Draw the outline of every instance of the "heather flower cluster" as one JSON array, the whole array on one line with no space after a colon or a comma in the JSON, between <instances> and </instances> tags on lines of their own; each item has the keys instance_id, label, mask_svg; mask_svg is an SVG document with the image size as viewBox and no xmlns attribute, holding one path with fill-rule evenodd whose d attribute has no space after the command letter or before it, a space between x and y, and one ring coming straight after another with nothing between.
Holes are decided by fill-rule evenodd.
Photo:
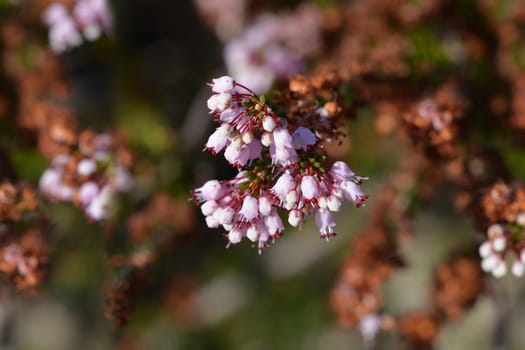
<instances>
[{"instance_id":1,"label":"heather flower cluster","mask_svg":"<svg viewBox=\"0 0 525 350\"><path fill-rule=\"evenodd\" d=\"M71 14L63 4L57 2L50 5L44 12L43 19L49 28L49 44L52 50L58 53L63 52L80 45L84 40L93 41L99 38L102 32L110 33L112 26L112 16L108 5L107 0L77 0Z\"/></svg>"},{"instance_id":2,"label":"heather flower cluster","mask_svg":"<svg viewBox=\"0 0 525 350\"><path fill-rule=\"evenodd\" d=\"M304 60L318 53L320 49L320 15L317 9L305 6L300 8L294 13L286 15L279 15L267 14L262 16L251 26L246 29L241 36L228 42L225 46L224 52L225 60L229 73L236 79L245 83L256 93L266 93L276 79L285 79L304 70Z\"/></svg>"},{"instance_id":3,"label":"heather flower cluster","mask_svg":"<svg viewBox=\"0 0 525 350\"><path fill-rule=\"evenodd\" d=\"M53 201L72 202L83 209L86 215L90 220L99 221L105 219L111 215L112 203L115 194L129 191L133 185L133 179L127 168L115 153L115 141L111 134L95 134L85 131L80 137L78 152L58 155L53 160L50 167L44 171L40 179L39 187L42 194Z\"/></svg>"},{"instance_id":4,"label":"heather flower cluster","mask_svg":"<svg viewBox=\"0 0 525 350\"><path fill-rule=\"evenodd\" d=\"M490 272L494 277L499 278L505 276L510 269L514 276L519 277L523 276L525 272L525 247L519 238L522 234L522 232L525 227L525 213L520 213L517 217L517 222L513 225L492 224L487 231L487 239L479 246L479 254L482 259L481 264L482 269L486 272Z\"/></svg>"},{"instance_id":5,"label":"heather flower cluster","mask_svg":"<svg viewBox=\"0 0 525 350\"><path fill-rule=\"evenodd\" d=\"M523 276L525 272L525 240L523 239L525 230L525 189L520 183L509 184L498 182L488 188L480 201L480 210L478 220L486 230L486 239L479 247L479 252L481 259L481 267L483 271L492 273L493 277L500 278L510 272L517 277Z\"/></svg>"},{"instance_id":6,"label":"heather flower cluster","mask_svg":"<svg viewBox=\"0 0 525 350\"><path fill-rule=\"evenodd\" d=\"M281 217L286 217L289 224L295 227L300 226L308 217L313 216L323 239L334 235L335 220L332 213L338 212L345 197L359 207L369 197L359 188L363 178L356 175L344 162L337 161L328 167L325 155L315 131L277 116L264 101L248 88L228 76L212 80L211 87L213 94L208 101L208 107L220 125L207 141L205 148L214 154L224 151L224 156L229 163L239 169L238 175L233 179L221 181L211 180L193 191L194 197L206 219L207 227L216 228L221 226L226 230L229 244L237 244L245 237L252 241L260 250L282 234L284 227Z\"/></svg>"}]
</instances>

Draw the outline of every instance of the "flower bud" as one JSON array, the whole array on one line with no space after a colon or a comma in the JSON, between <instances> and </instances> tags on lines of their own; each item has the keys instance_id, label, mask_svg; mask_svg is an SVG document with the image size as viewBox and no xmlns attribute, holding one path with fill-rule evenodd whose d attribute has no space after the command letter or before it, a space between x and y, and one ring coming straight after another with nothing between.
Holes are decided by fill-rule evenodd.
<instances>
[{"instance_id":1,"label":"flower bud","mask_svg":"<svg viewBox=\"0 0 525 350\"><path fill-rule=\"evenodd\" d=\"M492 271L500 262L501 261L499 257L495 255L490 255L482 260L481 263L481 267L483 271L488 272Z\"/></svg>"},{"instance_id":2,"label":"flower bud","mask_svg":"<svg viewBox=\"0 0 525 350\"><path fill-rule=\"evenodd\" d=\"M229 240L232 244L236 244L239 243L242 239L242 232L239 230L233 229L235 230L231 230L228 234L228 238Z\"/></svg>"},{"instance_id":3,"label":"flower bud","mask_svg":"<svg viewBox=\"0 0 525 350\"><path fill-rule=\"evenodd\" d=\"M275 129L276 125L274 118L270 116L265 116L262 121L262 125L264 130L268 132L272 132Z\"/></svg>"},{"instance_id":4,"label":"flower bud","mask_svg":"<svg viewBox=\"0 0 525 350\"><path fill-rule=\"evenodd\" d=\"M211 84L212 92L216 93L220 93L231 92L234 86L234 80L232 77L228 76L222 76L222 77L214 79L213 79Z\"/></svg>"},{"instance_id":5,"label":"flower bud","mask_svg":"<svg viewBox=\"0 0 525 350\"><path fill-rule=\"evenodd\" d=\"M525 227L525 212L522 212L518 214L516 218L516 221L520 226Z\"/></svg>"},{"instance_id":6,"label":"flower bud","mask_svg":"<svg viewBox=\"0 0 525 350\"><path fill-rule=\"evenodd\" d=\"M217 209L218 207L217 201L211 200L202 204L201 209L202 214L206 216L212 215Z\"/></svg>"},{"instance_id":7,"label":"flower bud","mask_svg":"<svg viewBox=\"0 0 525 350\"><path fill-rule=\"evenodd\" d=\"M79 175L84 176L89 176L94 173L97 169L96 162L92 159L83 159L78 163L77 167L77 171Z\"/></svg>"},{"instance_id":8,"label":"flower bud","mask_svg":"<svg viewBox=\"0 0 525 350\"><path fill-rule=\"evenodd\" d=\"M259 231L257 227L257 225L253 224L248 228L246 232L246 236L250 241L255 242L257 239L259 235Z\"/></svg>"},{"instance_id":9,"label":"flower bud","mask_svg":"<svg viewBox=\"0 0 525 350\"><path fill-rule=\"evenodd\" d=\"M328 199L324 196L322 196L318 198L318 205L320 209L326 209L328 205L327 200Z\"/></svg>"},{"instance_id":10,"label":"flower bud","mask_svg":"<svg viewBox=\"0 0 525 350\"><path fill-rule=\"evenodd\" d=\"M288 221L291 226L296 227L300 224L302 220L302 216L300 211L295 209L289 212Z\"/></svg>"},{"instance_id":11,"label":"flower bud","mask_svg":"<svg viewBox=\"0 0 525 350\"><path fill-rule=\"evenodd\" d=\"M235 214L235 211L230 207L223 207L225 208L220 208L215 211L213 215L213 216L217 222L221 225L227 224L231 223Z\"/></svg>"},{"instance_id":12,"label":"flower bud","mask_svg":"<svg viewBox=\"0 0 525 350\"><path fill-rule=\"evenodd\" d=\"M506 246L506 238L504 237L498 237L494 239L492 243L493 243L493 247L494 251L499 252L501 252L505 250Z\"/></svg>"},{"instance_id":13,"label":"flower bud","mask_svg":"<svg viewBox=\"0 0 525 350\"><path fill-rule=\"evenodd\" d=\"M267 197L260 197L258 201L259 203L259 211L261 215L265 216L269 215L272 209L272 205L270 201L269 201Z\"/></svg>"},{"instance_id":14,"label":"flower bud","mask_svg":"<svg viewBox=\"0 0 525 350\"><path fill-rule=\"evenodd\" d=\"M502 225L498 224L492 224L488 229L487 233L489 238L492 239L493 239L504 234L504 229Z\"/></svg>"},{"instance_id":15,"label":"flower bud","mask_svg":"<svg viewBox=\"0 0 525 350\"><path fill-rule=\"evenodd\" d=\"M332 195L333 196L329 196L328 199L327 203L328 205L328 209L333 212L338 212L341 206L341 202L337 197Z\"/></svg>"},{"instance_id":16,"label":"flower bud","mask_svg":"<svg viewBox=\"0 0 525 350\"><path fill-rule=\"evenodd\" d=\"M514 262L512 268L512 274L517 277L522 277L525 271L525 265L520 261L518 260Z\"/></svg>"},{"instance_id":17,"label":"flower bud","mask_svg":"<svg viewBox=\"0 0 525 350\"><path fill-rule=\"evenodd\" d=\"M215 228L219 227L220 224L218 222L214 217L215 216L207 216L205 219L206 223L209 228Z\"/></svg>"},{"instance_id":18,"label":"flower bud","mask_svg":"<svg viewBox=\"0 0 525 350\"><path fill-rule=\"evenodd\" d=\"M479 254L481 258L486 258L491 255L492 251L492 248L490 242L484 242L479 248Z\"/></svg>"},{"instance_id":19,"label":"flower bud","mask_svg":"<svg viewBox=\"0 0 525 350\"><path fill-rule=\"evenodd\" d=\"M500 261L500 262L492 271L493 276L497 278L500 278L505 276L507 272L507 267L504 261Z\"/></svg>"},{"instance_id":20,"label":"flower bud","mask_svg":"<svg viewBox=\"0 0 525 350\"><path fill-rule=\"evenodd\" d=\"M242 140L244 144L250 144L253 140L253 133L249 132L247 132L242 135Z\"/></svg>"},{"instance_id":21,"label":"flower bud","mask_svg":"<svg viewBox=\"0 0 525 350\"><path fill-rule=\"evenodd\" d=\"M285 209L287 210L291 210L295 205L297 201L297 193L295 190L287 193L285 199Z\"/></svg>"},{"instance_id":22,"label":"flower bud","mask_svg":"<svg viewBox=\"0 0 525 350\"><path fill-rule=\"evenodd\" d=\"M267 132L266 132L262 134L261 139L261 143L264 145L262 146L268 147L272 145L273 143L273 138L271 133Z\"/></svg>"}]
</instances>

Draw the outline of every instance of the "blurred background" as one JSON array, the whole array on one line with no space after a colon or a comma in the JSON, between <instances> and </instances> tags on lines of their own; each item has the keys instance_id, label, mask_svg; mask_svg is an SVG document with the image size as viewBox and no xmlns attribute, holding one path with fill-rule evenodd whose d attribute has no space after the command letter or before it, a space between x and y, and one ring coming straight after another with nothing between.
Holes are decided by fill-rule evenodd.
<instances>
[{"instance_id":1,"label":"blurred background","mask_svg":"<svg viewBox=\"0 0 525 350\"><path fill-rule=\"evenodd\" d=\"M47 203L42 207L51 224L48 276L37 289L21 292L3 286L0 294L0 343L3 349L51 350L72 349L231 349L248 350L271 349L402 349L404 345L397 335L381 333L374 343L365 344L358 329L340 326L329 297L355 237L366 230L369 212L384 188L380 187L407 157L405 142L392 133L385 132L378 123L375 109L363 106L346 122L348 137L330 151L333 157L347 161L356 173L371 178L362 186L371 199L359 211L347 202L337 216L337 236L329 241L321 240L313 221L299 229L287 228L283 237L260 254L247 242L227 248L221 231L207 228L197 206L191 201L191 190L214 178L231 178L236 172L223 158L201 151L214 125L205 103L211 93L206 83L228 72L223 50L229 41L238 37L262 13L290 13L306 2L318 10L322 19L324 54L337 52L329 43L337 41L336 29L330 29L332 10L351 2L332 0L299 1L183 0L114 0L110 5L114 18L112 33L56 55L70 95L61 102L73 111L80 129L87 128L100 132L116 129L124 134L134 154L135 191L119 198L117 218L108 224L87 221L81 210L67 204ZM480 241L473 223L452 206L455 193L448 187L440 185L430 201L418 201L412 229L416 233L395 246L405 265L381 284L384 311L394 314L428 309L434 269L454 251ZM499 280L489 279L485 288L491 292L478 297L460 322L443 325L437 337L435 349L525 349L525 340L520 331L525 318L522 280L509 276ZM444 27L446 21L423 17L406 30L412 33L409 64L426 60L433 76L456 69L466 71L470 68L463 57L469 49L458 34ZM35 187L48 162L31 144L13 136L9 116L1 119L1 147L10 154L13 171ZM33 31L32 37L46 47L47 29L32 12L31 1L0 0L0 25L25 12L22 23ZM306 57L300 72L327 58L318 53ZM520 153L514 153L513 174L524 174ZM497 6L509 8L522 0L500 0ZM149 218L157 214L163 223L151 229ZM3 96L9 96L9 79L2 79ZM457 7L470 8L476 1L460 0ZM483 70L484 60L494 60L489 52L476 67ZM405 1L423 7L432 1ZM434 31L440 32L438 43L431 41ZM370 6L380 13L380 0ZM286 82L276 82L274 87L286 86ZM496 80L479 73L491 83ZM384 61L391 60L387 51Z\"/></svg>"}]
</instances>

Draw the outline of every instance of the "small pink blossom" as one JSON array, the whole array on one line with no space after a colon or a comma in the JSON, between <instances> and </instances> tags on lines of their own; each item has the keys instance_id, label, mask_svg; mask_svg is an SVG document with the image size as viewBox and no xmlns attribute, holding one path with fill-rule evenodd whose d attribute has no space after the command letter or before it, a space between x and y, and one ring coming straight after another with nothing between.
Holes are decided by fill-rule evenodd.
<instances>
[{"instance_id":1,"label":"small pink blossom","mask_svg":"<svg viewBox=\"0 0 525 350\"><path fill-rule=\"evenodd\" d=\"M78 163L77 167L77 171L79 175L85 176L89 176L93 174L97 169L96 163L94 160L90 159L83 159Z\"/></svg>"},{"instance_id":2,"label":"small pink blossom","mask_svg":"<svg viewBox=\"0 0 525 350\"><path fill-rule=\"evenodd\" d=\"M201 187L195 190L195 192L198 196L204 200L208 201L209 200L217 200L224 192L224 190L220 182L216 180L209 180Z\"/></svg>"},{"instance_id":3,"label":"small pink blossom","mask_svg":"<svg viewBox=\"0 0 525 350\"><path fill-rule=\"evenodd\" d=\"M327 206L330 211L334 212L338 212L341 206L341 202L337 196L332 195L328 197L327 202Z\"/></svg>"},{"instance_id":4,"label":"small pink blossom","mask_svg":"<svg viewBox=\"0 0 525 350\"><path fill-rule=\"evenodd\" d=\"M331 168L331 172L342 179L349 179L356 175L355 174L348 166L345 162L340 161L336 161L332 166Z\"/></svg>"},{"instance_id":5,"label":"small pink blossom","mask_svg":"<svg viewBox=\"0 0 525 350\"><path fill-rule=\"evenodd\" d=\"M99 188L95 182L90 181L83 184L80 188L79 195L79 199L82 205L86 206L90 204L97 196L99 192Z\"/></svg>"},{"instance_id":6,"label":"small pink blossom","mask_svg":"<svg viewBox=\"0 0 525 350\"><path fill-rule=\"evenodd\" d=\"M311 200L318 196L319 194L319 187L317 181L311 176L304 176L301 182L301 190L303 197L307 200Z\"/></svg>"},{"instance_id":7,"label":"small pink blossom","mask_svg":"<svg viewBox=\"0 0 525 350\"><path fill-rule=\"evenodd\" d=\"M230 93L222 93L218 94L215 94L210 97L207 102L207 105L211 112L215 112L216 111L220 112L224 111L229 107L231 102L232 96Z\"/></svg>"},{"instance_id":8,"label":"small pink blossom","mask_svg":"<svg viewBox=\"0 0 525 350\"><path fill-rule=\"evenodd\" d=\"M314 134L310 129L303 127L298 127L292 135L293 142L295 149L300 149L307 150L308 147L316 144L317 142L316 138Z\"/></svg>"},{"instance_id":9,"label":"small pink blossom","mask_svg":"<svg viewBox=\"0 0 525 350\"><path fill-rule=\"evenodd\" d=\"M275 129L276 125L276 123L274 117L268 115L264 117L262 121L263 130L268 131L266 132L271 132Z\"/></svg>"},{"instance_id":10,"label":"small pink blossom","mask_svg":"<svg viewBox=\"0 0 525 350\"><path fill-rule=\"evenodd\" d=\"M257 199L251 196L248 196L244 198L241 210L239 212L244 221L251 221L257 217L259 212L258 203Z\"/></svg>"},{"instance_id":11,"label":"small pink blossom","mask_svg":"<svg viewBox=\"0 0 525 350\"><path fill-rule=\"evenodd\" d=\"M206 148L210 150L213 154L217 154L218 153L227 146L229 140L227 136L221 128L219 126L213 134L211 134L206 144Z\"/></svg>"},{"instance_id":12,"label":"small pink blossom","mask_svg":"<svg viewBox=\"0 0 525 350\"><path fill-rule=\"evenodd\" d=\"M270 147L270 153L275 164L288 165L297 161L297 154L294 148L293 140L291 136L287 130L282 128L278 128L273 131L273 143Z\"/></svg>"},{"instance_id":13,"label":"small pink blossom","mask_svg":"<svg viewBox=\"0 0 525 350\"><path fill-rule=\"evenodd\" d=\"M234 87L235 83L235 82L233 78L229 76L223 76L212 80L212 82L210 85L212 89L212 92L217 93L223 93L228 92L229 94Z\"/></svg>"},{"instance_id":14,"label":"small pink blossom","mask_svg":"<svg viewBox=\"0 0 525 350\"><path fill-rule=\"evenodd\" d=\"M262 216L266 216L269 215L272 210L272 204L268 198L263 196L258 198L260 199L258 200L259 204L259 211Z\"/></svg>"},{"instance_id":15,"label":"small pink blossom","mask_svg":"<svg viewBox=\"0 0 525 350\"><path fill-rule=\"evenodd\" d=\"M235 211L233 208L229 207L221 207L223 208L219 208L214 212L213 216L220 225L230 224L232 222L235 215Z\"/></svg>"},{"instance_id":16,"label":"small pink blossom","mask_svg":"<svg viewBox=\"0 0 525 350\"><path fill-rule=\"evenodd\" d=\"M274 186L273 185L272 190L282 201L286 197L287 193L291 191L295 188L295 183L293 178L290 174L286 173L283 173L276 182Z\"/></svg>"},{"instance_id":17,"label":"small pink blossom","mask_svg":"<svg viewBox=\"0 0 525 350\"><path fill-rule=\"evenodd\" d=\"M95 40L100 36L103 30L109 31L112 24L111 14L107 5L106 0L78 0L73 10L73 13L82 30L85 37L89 40Z\"/></svg>"},{"instance_id":18,"label":"small pink blossom","mask_svg":"<svg viewBox=\"0 0 525 350\"><path fill-rule=\"evenodd\" d=\"M325 209L319 209L315 215L315 222L318 228L321 233L321 238L327 238L334 235L332 228L336 226L336 224L330 211Z\"/></svg>"},{"instance_id":19,"label":"small pink blossom","mask_svg":"<svg viewBox=\"0 0 525 350\"><path fill-rule=\"evenodd\" d=\"M222 111L219 115L219 120L228 123L232 122L241 112L242 114L242 109L238 106L231 106Z\"/></svg>"},{"instance_id":20,"label":"small pink blossom","mask_svg":"<svg viewBox=\"0 0 525 350\"><path fill-rule=\"evenodd\" d=\"M111 206L112 192L110 186L104 186L100 191L96 197L90 202L86 209L86 215L91 219L97 221L104 219L109 215L111 210Z\"/></svg>"},{"instance_id":21,"label":"small pink blossom","mask_svg":"<svg viewBox=\"0 0 525 350\"><path fill-rule=\"evenodd\" d=\"M218 228L220 225L217 220L216 220L214 216L207 216L205 219L206 223L209 228Z\"/></svg>"},{"instance_id":22,"label":"small pink blossom","mask_svg":"<svg viewBox=\"0 0 525 350\"><path fill-rule=\"evenodd\" d=\"M228 234L228 238L230 243L235 244L239 243L242 239L244 235L242 231L238 229L232 229Z\"/></svg>"},{"instance_id":23,"label":"small pink blossom","mask_svg":"<svg viewBox=\"0 0 525 350\"><path fill-rule=\"evenodd\" d=\"M299 226L302 221L302 216L300 211L296 209L289 211L288 221L291 226L295 227Z\"/></svg>"},{"instance_id":24,"label":"small pink blossom","mask_svg":"<svg viewBox=\"0 0 525 350\"><path fill-rule=\"evenodd\" d=\"M347 199L353 201L356 205L359 208L368 197L368 195L364 194L361 189L360 186L353 181L346 181L342 183L341 188L342 189L344 194Z\"/></svg>"},{"instance_id":25,"label":"small pink blossom","mask_svg":"<svg viewBox=\"0 0 525 350\"><path fill-rule=\"evenodd\" d=\"M278 235L283 229L284 231L284 226L281 219L276 211L273 211L272 213L264 218L264 222L267 228L268 232L269 235L273 237L273 236Z\"/></svg>"},{"instance_id":26,"label":"small pink blossom","mask_svg":"<svg viewBox=\"0 0 525 350\"><path fill-rule=\"evenodd\" d=\"M202 214L206 216L213 215L213 214L218 208L219 207L217 202L214 200L204 202L201 206L201 210Z\"/></svg>"},{"instance_id":27,"label":"small pink blossom","mask_svg":"<svg viewBox=\"0 0 525 350\"><path fill-rule=\"evenodd\" d=\"M253 223L246 231L246 236L250 241L254 242L258 239L261 228L259 224L257 223Z\"/></svg>"}]
</instances>

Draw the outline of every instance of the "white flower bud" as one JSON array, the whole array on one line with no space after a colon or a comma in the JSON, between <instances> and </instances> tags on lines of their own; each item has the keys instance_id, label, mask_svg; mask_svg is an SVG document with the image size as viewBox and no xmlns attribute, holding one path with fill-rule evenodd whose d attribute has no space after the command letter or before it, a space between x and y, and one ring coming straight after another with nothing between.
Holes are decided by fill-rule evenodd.
<instances>
[{"instance_id":1,"label":"white flower bud","mask_svg":"<svg viewBox=\"0 0 525 350\"><path fill-rule=\"evenodd\" d=\"M326 209L328 204L327 205L327 201L326 197L322 196L321 195L318 199L318 204L319 208L324 209Z\"/></svg>"},{"instance_id":2,"label":"white flower bud","mask_svg":"<svg viewBox=\"0 0 525 350\"><path fill-rule=\"evenodd\" d=\"M247 229L246 234L246 236L250 241L255 242L257 239L259 235L259 231L256 225L252 225Z\"/></svg>"},{"instance_id":3,"label":"white flower bud","mask_svg":"<svg viewBox=\"0 0 525 350\"><path fill-rule=\"evenodd\" d=\"M222 207L224 208L219 208L214 212L213 216L216 221L220 224L222 225L231 223L235 214L235 211L230 207Z\"/></svg>"},{"instance_id":4,"label":"white flower bud","mask_svg":"<svg viewBox=\"0 0 525 350\"><path fill-rule=\"evenodd\" d=\"M229 136L229 135L233 128L229 123L222 123L220 127L219 128L220 133L225 136Z\"/></svg>"},{"instance_id":5,"label":"white flower bud","mask_svg":"<svg viewBox=\"0 0 525 350\"><path fill-rule=\"evenodd\" d=\"M221 226L225 229L224 230L229 232L230 231L234 228L235 225L231 223L229 224L224 224Z\"/></svg>"},{"instance_id":6,"label":"white flower bud","mask_svg":"<svg viewBox=\"0 0 525 350\"><path fill-rule=\"evenodd\" d=\"M233 78L229 76L222 76L220 77L212 80L212 83L210 84L212 88L212 92L217 93L231 92L235 84Z\"/></svg>"},{"instance_id":7,"label":"white flower bud","mask_svg":"<svg viewBox=\"0 0 525 350\"><path fill-rule=\"evenodd\" d=\"M479 254L481 258L486 258L491 255L492 251L492 247L490 242L487 241L480 245L479 250Z\"/></svg>"},{"instance_id":8,"label":"white flower bud","mask_svg":"<svg viewBox=\"0 0 525 350\"><path fill-rule=\"evenodd\" d=\"M253 140L253 134L251 132L247 132L242 135L242 139L243 143L248 144L250 144Z\"/></svg>"},{"instance_id":9,"label":"white flower bud","mask_svg":"<svg viewBox=\"0 0 525 350\"><path fill-rule=\"evenodd\" d=\"M206 216L210 216L211 215L217 210L218 206L217 202L213 200L211 200L202 204L201 209L202 214Z\"/></svg>"},{"instance_id":10,"label":"white flower bud","mask_svg":"<svg viewBox=\"0 0 525 350\"><path fill-rule=\"evenodd\" d=\"M506 262L501 261L500 262L492 271L493 276L497 278L500 278L505 276L507 272L507 267L505 263Z\"/></svg>"},{"instance_id":11,"label":"white flower bud","mask_svg":"<svg viewBox=\"0 0 525 350\"><path fill-rule=\"evenodd\" d=\"M268 132L272 132L275 129L276 125L274 118L270 116L265 116L262 121L262 125L264 130Z\"/></svg>"},{"instance_id":12,"label":"white flower bud","mask_svg":"<svg viewBox=\"0 0 525 350\"><path fill-rule=\"evenodd\" d=\"M261 215L265 216L269 215L272 209L272 205L268 198L263 196L259 198L259 211Z\"/></svg>"},{"instance_id":13,"label":"white flower bud","mask_svg":"<svg viewBox=\"0 0 525 350\"><path fill-rule=\"evenodd\" d=\"M288 221L291 226L296 227L300 224L302 220L302 216L300 211L294 209L289 212Z\"/></svg>"},{"instance_id":14,"label":"white flower bud","mask_svg":"<svg viewBox=\"0 0 525 350\"><path fill-rule=\"evenodd\" d=\"M287 210L291 210L295 205L297 201L297 193L294 189L293 191L288 192L285 198L285 209Z\"/></svg>"},{"instance_id":15,"label":"white flower bud","mask_svg":"<svg viewBox=\"0 0 525 350\"><path fill-rule=\"evenodd\" d=\"M493 239L504 234L504 230L502 225L498 224L492 224L488 229L487 233L489 238L492 239Z\"/></svg>"},{"instance_id":16,"label":"white flower bud","mask_svg":"<svg viewBox=\"0 0 525 350\"><path fill-rule=\"evenodd\" d=\"M232 139L231 146L235 148L239 148L239 150L242 146L242 138L238 136Z\"/></svg>"},{"instance_id":17,"label":"white flower bud","mask_svg":"<svg viewBox=\"0 0 525 350\"><path fill-rule=\"evenodd\" d=\"M273 138L271 133L266 132L262 134L261 139L261 144L266 147L268 147L273 144Z\"/></svg>"},{"instance_id":18,"label":"white flower bud","mask_svg":"<svg viewBox=\"0 0 525 350\"><path fill-rule=\"evenodd\" d=\"M525 213L523 212L522 212L518 214L516 218L516 221L520 226L525 227Z\"/></svg>"},{"instance_id":19,"label":"white flower bud","mask_svg":"<svg viewBox=\"0 0 525 350\"><path fill-rule=\"evenodd\" d=\"M518 260L514 262L512 268L512 274L517 277L522 277L525 271L525 265L520 261Z\"/></svg>"},{"instance_id":20,"label":"white flower bud","mask_svg":"<svg viewBox=\"0 0 525 350\"><path fill-rule=\"evenodd\" d=\"M226 93L215 94L210 97L207 102L207 105L209 109L213 112L214 111L219 111L219 112L223 111L228 108L230 104L232 99L232 95L229 93L224 92Z\"/></svg>"},{"instance_id":21,"label":"white flower bud","mask_svg":"<svg viewBox=\"0 0 525 350\"><path fill-rule=\"evenodd\" d=\"M84 176L89 176L94 173L97 169L96 162L92 159L82 159L77 165L77 171L79 175Z\"/></svg>"},{"instance_id":22,"label":"white flower bud","mask_svg":"<svg viewBox=\"0 0 525 350\"><path fill-rule=\"evenodd\" d=\"M215 216L207 216L205 219L206 223L209 228L215 228L219 227L220 224L218 222L214 217Z\"/></svg>"},{"instance_id":23,"label":"white flower bud","mask_svg":"<svg viewBox=\"0 0 525 350\"><path fill-rule=\"evenodd\" d=\"M341 201L335 196L329 196L327 204L328 204L328 209L333 212L338 212L341 206Z\"/></svg>"},{"instance_id":24,"label":"white flower bud","mask_svg":"<svg viewBox=\"0 0 525 350\"><path fill-rule=\"evenodd\" d=\"M505 250L506 246L506 238L504 237L497 237L492 241L494 251L499 252L501 252Z\"/></svg>"},{"instance_id":25,"label":"white flower bud","mask_svg":"<svg viewBox=\"0 0 525 350\"><path fill-rule=\"evenodd\" d=\"M482 260L481 263L481 267L483 271L488 272L492 271L501 261L501 259L496 255L490 255Z\"/></svg>"},{"instance_id":26,"label":"white flower bud","mask_svg":"<svg viewBox=\"0 0 525 350\"><path fill-rule=\"evenodd\" d=\"M228 234L228 238L229 240L232 244L236 244L238 243L242 240L242 236L243 236L241 231L237 230L233 229L235 230L231 230Z\"/></svg>"}]
</instances>

